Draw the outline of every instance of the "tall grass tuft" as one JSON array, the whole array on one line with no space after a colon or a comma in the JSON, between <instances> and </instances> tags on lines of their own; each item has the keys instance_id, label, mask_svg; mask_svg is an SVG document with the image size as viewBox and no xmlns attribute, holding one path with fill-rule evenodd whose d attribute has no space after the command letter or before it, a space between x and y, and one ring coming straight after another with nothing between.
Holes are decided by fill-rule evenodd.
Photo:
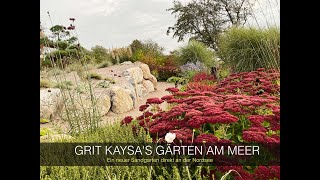
<instances>
[{"instance_id":1,"label":"tall grass tuft","mask_svg":"<svg viewBox=\"0 0 320 180\"><path fill-rule=\"evenodd\" d=\"M215 67L217 63L216 61L214 52L209 49L202 43L195 40L191 40L186 46L180 48L177 54L179 57L179 61L181 65L183 65L189 62L190 63L195 63L199 62L204 64L207 68Z\"/></svg>"},{"instance_id":2,"label":"tall grass tuft","mask_svg":"<svg viewBox=\"0 0 320 180\"><path fill-rule=\"evenodd\" d=\"M223 34L221 36L219 40L219 54L222 59L225 63L231 67L234 72L253 71L259 68L267 68L280 69L280 30L275 27L272 28L263 29L251 28L232 28Z\"/></svg>"}]
</instances>

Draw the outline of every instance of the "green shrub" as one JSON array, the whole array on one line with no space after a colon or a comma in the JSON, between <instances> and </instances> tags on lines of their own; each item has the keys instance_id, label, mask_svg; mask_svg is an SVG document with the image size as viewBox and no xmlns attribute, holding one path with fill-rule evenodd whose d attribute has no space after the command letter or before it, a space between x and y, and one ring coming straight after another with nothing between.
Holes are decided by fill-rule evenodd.
<instances>
[{"instance_id":1,"label":"green shrub","mask_svg":"<svg viewBox=\"0 0 320 180\"><path fill-rule=\"evenodd\" d=\"M198 61L202 63L207 67L215 67L216 65L215 56L214 52L210 50L202 43L195 40L191 40L186 46L180 48L177 52L178 58L179 56L179 61L180 65L183 65L187 63L188 62L196 63Z\"/></svg>"},{"instance_id":2,"label":"green shrub","mask_svg":"<svg viewBox=\"0 0 320 180\"><path fill-rule=\"evenodd\" d=\"M63 82L59 82L53 87L56 88L70 90L72 85L74 84L70 81L61 81Z\"/></svg>"},{"instance_id":3,"label":"green shrub","mask_svg":"<svg viewBox=\"0 0 320 180\"><path fill-rule=\"evenodd\" d=\"M260 29L248 28L232 28L222 35L219 39L219 50L218 54L232 69L235 72L253 71L259 68L272 68L279 69L280 65L280 30L277 28Z\"/></svg>"},{"instance_id":4,"label":"green shrub","mask_svg":"<svg viewBox=\"0 0 320 180\"><path fill-rule=\"evenodd\" d=\"M116 83L114 79L113 78L105 77L104 80L111 82L109 83L115 84Z\"/></svg>"},{"instance_id":5,"label":"green shrub","mask_svg":"<svg viewBox=\"0 0 320 180\"><path fill-rule=\"evenodd\" d=\"M187 84L188 80L184 78L174 76L167 79L168 84L169 83L174 83L177 87L178 84L183 85Z\"/></svg>"},{"instance_id":6,"label":"green shrub","mask_svg":"<svg viewBox=\"0 0 320 180\"><path fill-rule=\"evenodd\" d=\"M50 133L54 133L53 132L50 128L40 128L40 136L42 136L46 135Z\"/></svg>"},{"instance_id":7,"label":"green shrub","mask_svg":"<svg viewBox=\"0 0 320 180\"><path fill-rule=\"evenodd\" d=\"M78 93L83 93L88 92L90 87L89 86L87 83L82 83L84 82L80 83L79 83L75 89Z\"/></svg>"},{"instance_id":8,"label":"green shrub","mask_svg":"<svg viewBox=\"0 0 320 180\"><path fill-rule=\"evenodd\" d=\"M50 80L46 79L40 79L40 88L49 88L53 87L53 84Z\"/></svg>"},{"instance_id":9,"label":"green shrub","mask_svg":"<svg viewBox=\"0 0 320 180\"><path fill-rule=\"evenodd\" d=\"M41 120L40 118L40 124L50 123L49 122L49 120L47 119L42 118Z\"/></svg>"},{"instance_id":10,"label":"green shrub","mask_svg":"<svg viewBox=\"0 0 320 180\"><path fill-rule=\"evenodd\" d=\"M92 72L87 75L87 79L93 79L102 80L103 79L102 76L97 73L93 72Z\"/></svg>"},{"instance_id":11,"label":"green shrub","mask_svg":"<svg viewBox=\"0 0 320 180\"><path fill-rule=\"evenodd\" d=\"M112 62L113 61L110 61L106 60L108 61L103 61L99 64L97 66L98 70L100 68L103 68L108 67L113 65Z\"/></svg>"},{"instance_id":12,"label":"green shrub","mask_svg":"<svg viewBox=\"0 0 320 180\"><path fill-rule=\"evenodd\" d=\"M181 72L180 71L179 76L180 76L188 80L191 80L195 74L199 73L199 71L192 70L189 70Z\"/></svg>"},{"instance_id":13,"label":"green shrub","mask_svg":"<svg viewBox=\"0 0 320 180\"><path fill-rule=\"evenodd\" d=\"M106 88L110 87L110 83L112 82L108 81L105 80L103 81L99 83L98 82L98 87L102 88Z\"/></svg>"},{"instance_id":14,"label":"green shrub","mask_svg":"<svg viewBox=\"0 0 320 180\"><path fill-rule=\"evenodd\" d=\"M96 45L95 47L91 48L93 57L94 57L95 61L95 63L99 63L97 64L104 62L108 62L112 63L112 59L111 55L107 52L107 49L101 46Z\"/></svg>"}]
</instances>

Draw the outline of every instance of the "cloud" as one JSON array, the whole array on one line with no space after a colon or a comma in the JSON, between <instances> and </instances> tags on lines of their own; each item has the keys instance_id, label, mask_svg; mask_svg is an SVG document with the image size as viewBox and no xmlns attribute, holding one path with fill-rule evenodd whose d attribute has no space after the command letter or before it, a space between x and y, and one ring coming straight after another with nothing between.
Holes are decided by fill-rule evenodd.
<instances>
[{"instance_id":1,"label":"cloud","mask_svg":"<svg viewBox=\"0 0 320 180\"><path fill-rule=\"evenodd\" d=\"M175 23L175 19L173 15L165 9L172 7L173 1L171 0L67 0L41 0L40 6L41 22L48 30L52 24L60 24L68 26L70 17L76 18L76 28L80 42L85 48L89 49L96 45L101 45L107 48L127 46L135 39L144 40L151 39L155 41L166 48L166 53L173 50L186 43L187 42L177 42L177 38L173 39L171 35L167 37L166 32L167 28ZM259 0L260 5L257 5L257 9L263 9L268 15L271 10L270 5L267 4L269 8L265 8L265 5ZM259 13L257 18L259 22L267 18ZM51 22L45 13L50 10L51 18ZM256 20L251 20L252 25L256 24ZM180 0L183 2L187 2L191 0ZM272 19L278 20L278 17ZM271 7L275 7L273 3ZM273 18L268 16L268 19Z\"/></svg>"},{"instance_id":2,"label":"cloud","mask_svg":"<svg viewBox=\"0 0 320 180\"><path fill-rule=\"evenodd\" d=\"M124 1L122 0L79 0L77 2L79 6L80 11L83 15L90 16L107 16L115 12L119 9L121 4Z\"/></svg>"}]
</instances>

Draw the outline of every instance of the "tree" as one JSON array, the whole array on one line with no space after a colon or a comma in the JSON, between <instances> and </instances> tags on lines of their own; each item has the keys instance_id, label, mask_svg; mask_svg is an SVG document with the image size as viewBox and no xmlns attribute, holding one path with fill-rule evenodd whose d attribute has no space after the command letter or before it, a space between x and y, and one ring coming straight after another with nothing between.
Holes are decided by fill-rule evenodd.
<instances>
[{"instance_id":1,"label":"tree","mask_svg":"<svg viewBox=\"0 0 320 180\"><path fill-rule=\"evenodd\" d=\"M140 41L136 39L135 41L134 39L130 45L130 46L132 50L133 55L137 50L142 49L143 45L141 42L142 41Z\"/></svg>"},{"instance_id":2,"label":"tree","mask_svg":"<svg viewBox=\"0 0 320 180\"><path fill-rule=\"evenodd\" d=\"M67 28L65 26L61 25L56 25L50 28L51 34L48 36L44 36L40 37L40 46L49 47L55 49L54 51L47 54L46 53L45 59L49 59L53 61L53 62L57 62L57 60L62 60L64 65L65 64L70 63L70 58L74 58L79 56L80 50L81 49L80 45L75 42L77 42L77 38L76 37L71 35L71 31L70 27L75 27L72 25ZM40 30L41 32L41 27Z\"/></svg>"},{"instance_id":3,"label":"tree","mask_svg":"<svg viewBox=\"0 0 320 180\"><path fill-rule=\"evenodd\" d=\"M177 20L173 27L168 27L167 34L168 36L173 31L173 37L178 37L178 42L183 40L187 37L202 42L212 49L217 50L218 35L231 26L239 26L245 24L249 15L251 15L251 7L252 5L251 0L193 0L185 5L180 2L175 0L172 8L167 10L174 14Z\"/></svg>"}]
</instances>

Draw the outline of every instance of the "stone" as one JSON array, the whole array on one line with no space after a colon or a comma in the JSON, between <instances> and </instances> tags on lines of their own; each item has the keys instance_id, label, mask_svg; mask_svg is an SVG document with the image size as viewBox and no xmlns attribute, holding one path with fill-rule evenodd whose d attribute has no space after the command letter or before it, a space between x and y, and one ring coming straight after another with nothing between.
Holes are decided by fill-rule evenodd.
<instances>
[{"instance_id":1,"label":"stone","mask_svg":"<svg viewBox=\"0 0 320 180\"><path fill-rule=\"evenodd\" d=\"M141 99L145 97L147 93L147 89L141 84L138 84L136 89L137 93L137 97Z\"/></svg>"},{"instance_id":2,"label":"stone","mask_svg":"<svg viewBox=\"0 0 320 180\"><path fill-rule=\"evenodd\" d=\"M143 80L142 83L142 85L147 89L145 90L149 93L155 91L153 83L149 80Z\"/></svg>"},{"instance_id":3,"label":"stone","mask_svg":"<svg viewBox=\"0 0 320 180\"><path fill-rule=\"evenodd\" d=\"M145 80L149 80L153 83L155 91L157 88L157 80L151 73L148 65L143 63L142 62L139 66L142 70L143 73L143 77Z\"/></svg>"},{"instance_id":4,"label":"stone","mask_svg":"<svg viewBox=\"0 0 320 180\"><path fill-rule=\"evenodd\" d=\"M96 106L99 112L102 116L106 115L109 111L111 107L111 100L109 96L110 95L103 95L99 96L100 95L96 96L96 100L97 100Z\"/></svg>"},{"instance_id":5,"label":"stone","mask_svg":"<svg viewBox=\"0 0 320 180\"><path fill-rule=\"evenodd\" d=\"M124 71L123 74L127 79L130 83L134 85L142 82L143 78L143 73L141 68L137 67L134 67L130 68Z\"/></svg>"},{"instance_id":6,"label":"stone","mask_svg":"<svg viewBox=\"0 0 320 180\"><path fill-rule=\"evenodd\" d=\"M135 88L132 84L129 83L124 86L125 91L129 94L133 101L133 105L135 108L138 102L137 101L137 94Z\"/></svg>"},{"instance_id":7,"label":"stone","mask_svg":"<svg viewBox=\"0 0 320 180\"><path fill-rule=\"evenodd\" d=\"M148 65L143 63L142 62L139 66L141 69L143 73L143 78L147 80L150 79L151 79L152 74L151 73Z\"/></svg>"},{"instance_id":8,"label":"stone","mask_svg":"<svg viewBox=\"0 0 320 180\"><path fill-rule=\"evenodd\" d=\"M121 87L117 86L113 86L110 90L111 102L111 109L114 113L118 114L122 113L127 112L133 109L133 101L129 94L126 90Z\"/></svg>"},{"instance_id":9,"label":"stone","mask_svg":"<svg viewBox=\"0 0 320 180\"><path fill-rule=\"evenodd\" d=\"M133 63L130 61L125 61L120 64L122 65L131 65Z\"/></svg>"},{"instance_id":10,"label":"stone","mask_svg":"<svg viewBox=\"0 0 320 180\"><path fill-rule=\"evenodd\" d=\"M61 90L57 88L47 88L45 89L40 89L40 118L43 118L51 120L55 118L60 111L62 110L63 106L63 98L61 92Z\"/></svg>"},{"instance_id":11,"label":"stone","mask_svg":"<svg viewBox=\"0 0 320 180\"><path fill-rule=\"evenodd\" d=\"M62 117L63 119L67 119L67 109L69 112L69 118L76 118L72 112L76 112L81 116L88 115L89 111L91 115L95 112L99 112L94 115L102 116L106 115L109 111L111 107L111 100L108 94L104 93L99 93L94 95L94 101L91 100L91 96L89 95L83 94L80 96L74 96L72 102L69 98L66 102L66 109L63 110Z\"/></svg>"},{"instance_id":12,"label":"stone","mask_svg":"<svg viewBox=\"0 0 320 180\"><path fill-rule=\"evenodd\" d=\"M149 80L153 83L155 91L156 89L157 91L157 80L152 74L150 79L147 80Z\"/></svg>"}]
</instances>

